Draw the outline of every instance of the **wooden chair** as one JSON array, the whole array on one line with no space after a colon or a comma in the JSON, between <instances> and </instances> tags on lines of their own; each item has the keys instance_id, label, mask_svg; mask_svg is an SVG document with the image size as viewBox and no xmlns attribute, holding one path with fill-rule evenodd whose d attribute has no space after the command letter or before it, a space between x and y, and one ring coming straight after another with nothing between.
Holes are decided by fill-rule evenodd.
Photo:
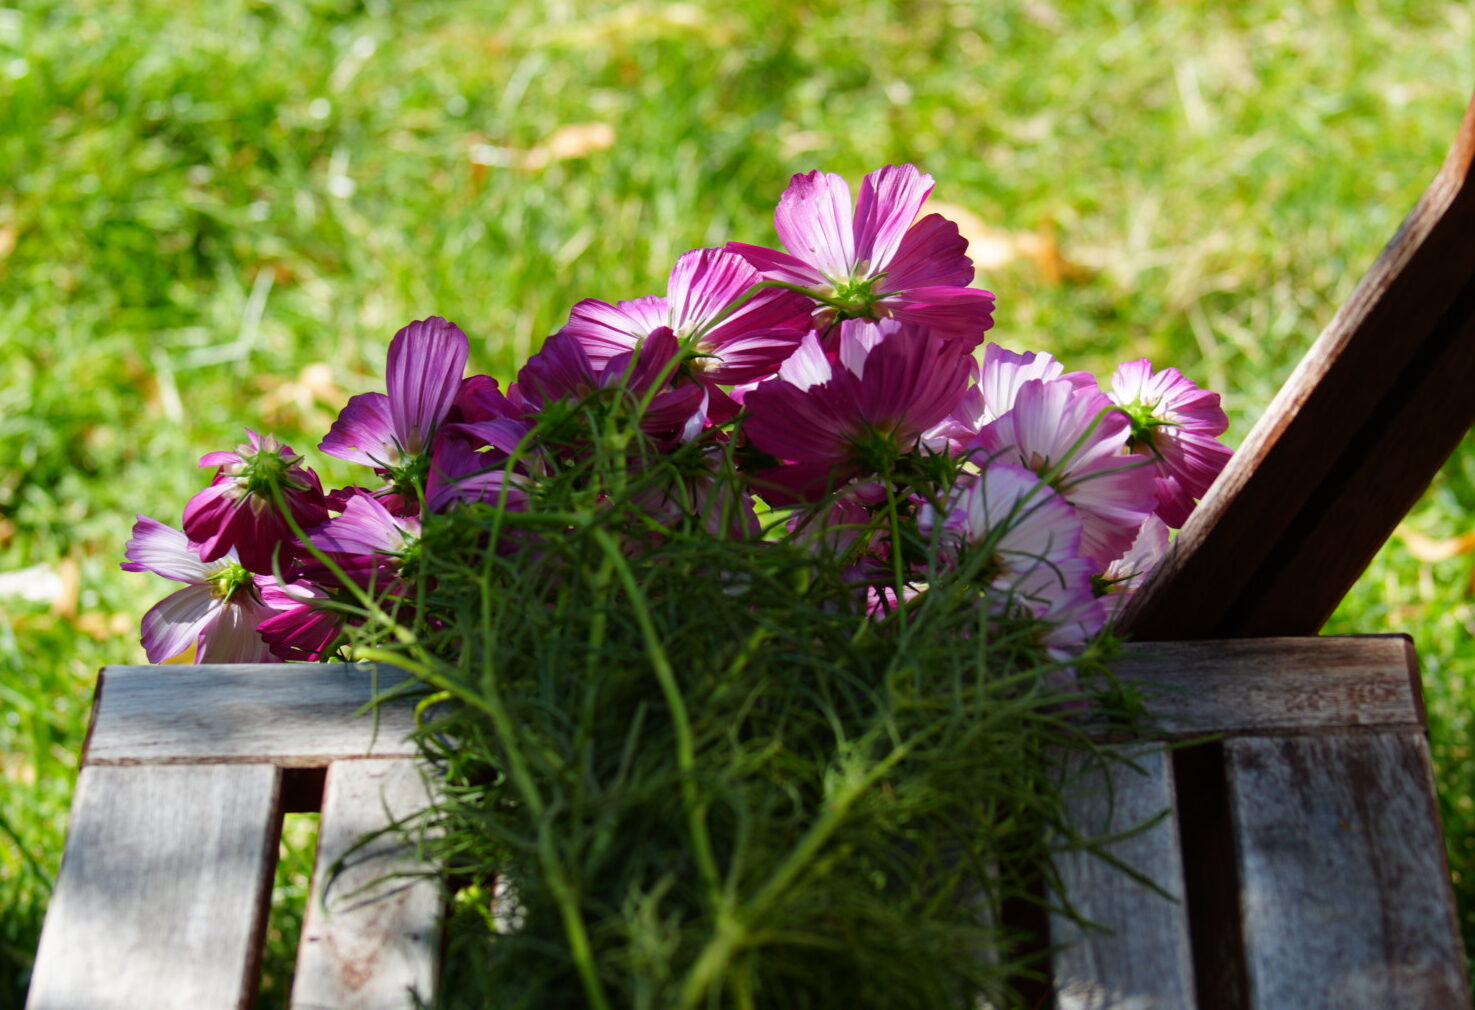
<instances>
[{"instance_id":1,"label":"wooden chair","mask_svg":"<svg viewBox=\"0 0 1475 1010\"><path fill-rule=\"evenodd\" d=\"M1447 163L1396 237L1289 381L1124 617L1136 639L1117 671L1146 695L1161 738L1125 744L1134 763L1079 769L1073 811L1082 834L1108 835L1163 817L1110 849L1157 886L1153 889L1091 857L1063 856L1065 895L1099 929L1051 918L1053 1001L1060 1010L1247 1010L1471 1007L1435 801L1416 664L1410 643L1398 636L1341 639L1312 637L1475 418L1475 103ZM28 1006L33 1010L246 1007L254 991L283 811L322 809L317 870L300 949L292 1006L401 1009L432 993L439 893L397 836L375 831L424 807L428 795L403 739L411 724L406 707L384 708L377 724L356 714L372 692L370 670L333 666L111 667L100 678L62 869L42 935Z\"/></svg>"},{"instance_id":2,"label":"wooden chair","mask_svg":"<svg viewBox=\"0 0 1475 1010\"><path fill-rule=\"evenodd\" d=\"M1057 1002L1063 1010L1149 1008L1469 1008L1470 999L1433 788L1416 658L1403 640L1263 638L1315 635L1475 420L1475 106L1473 101L1446 162L1400 230L1277 396L1123 617L1137 644L1119 672L1143 685L1168 738L1199 733L1218 735L1216 743L1169 752L1160 746L1140 750L1140 772L1111 771L1116 789L1082 793L1081 828L1120 831L1157 811L1170 811L1161 825L1120 845L1119 856L1171 891L1176 904L1077 859L1065 883L1082 911L1114 932L1085 932L1057 917L1051 938L1064 945L1053 961Z\"/></svg>"}]
</instances>

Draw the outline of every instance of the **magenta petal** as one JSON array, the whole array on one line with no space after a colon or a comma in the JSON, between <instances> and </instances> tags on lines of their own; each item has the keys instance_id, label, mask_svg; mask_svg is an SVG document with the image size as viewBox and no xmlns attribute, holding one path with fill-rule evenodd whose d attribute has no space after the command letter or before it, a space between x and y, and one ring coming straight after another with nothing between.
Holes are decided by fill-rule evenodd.
<instances>
[{"instance_id":1,"label":"magenta petal","mask_svg":"<svg viewBox=\"0 0 1475 1010\"><path fill-rule=\"evenodd\" d=\"M740 255L767 279L793 284L805 288L818 288L829 283L823 274L805 262L789 254L766 248L737 242L729 242L725 248Z\"/></svg>"},{"instance_id":2,"label":"magenta petal","mask_svg":"<svg viewBox=\"0 0 1475 1010\"><path fill-rule=\"evenodd\" d=\"M517 394L536 410L565 398L583 398L597 387L597 379L583 340L566 329L546 339L540 351L528 360L518 374L516 388Z\"/></svg>"},{"instance_id":3,"label":"magenta petal","mask_svg":"<svg viewBox=\"0 0 1475 1010\"><path fill-rule=\"evenodd\" d=\"M886 271L902 243L904 235L912 225L934 185L932 176L921 173L914 165L887 166L867 175L862 183L854 217L854 246L852 262L860 261L867 263L872 274ZM888 278L888 288L895 290L898 286Z\"/></svg>"},{"instance_id":4,"label":"magenta petal","mask_svg":"<svg viewBox=\"0 0 1475 1010\"><path fill-rule=\"evenodd\" d=\"M328 434L318 446L319 450L333 457L381 469L401 465L403 461L396 439L388 395L372 392L356 395L350 399L338 416Z\"/></svg>"},{"instance_id":5,"label":"magenta petal","mask_svg":"<svg viewBox=\"0 0 1475 1010\"><path fill-rule=\"evenodd\" d=\"M818 502L862 473L861 467L824 461L792 464L767 469L754 475L752 479L752 490L772 506L787 507L804 503Z\"/></svg>"},{"instance_id":6,"label":"magenta petal","mask_svg":"<svg viewBox=\"0 0 1475 1010\"><path fill-rule=\"evenodd\" d=\"M188 586L164 598L146 613L141 623L141 640L150 663L159 663L180 654L193 645L219 613L222 604L213 595L210 585L201 584Z\"/></svg>"},{"instance_id":7,"label":"magenta petal","mask_svg":"<svg viewBox=\"0 0 1475 1010\"><path fill-rule=\"evenodd\" d=\"M939 335L966 342L969 350L981 343L987 330L993 326L994 295L990 292L966 287L921 287L884 299L882 304L898 320L929 328Z\"/></svg>"},{"instance_id":8,"label":"magenta petal","mask_svg":"<svg viewBox=\"0 0 1475 1010\"><path fill-rule=\"evenodd\" d=\"M224 556L233 545L236 498L232 496L235 488L230 482L217 482L197 493L186 505L183 516L184 533L197 546L202 562L210 562Z\"/></svg>"},{"instance_id":9,"label":"magenta petal","mask_svg":"<svg viewBox=\"0 0 1475 1010\"><path fill-rule=\"evenodd\" d=\"M487 375L475 375L466 378L462 381L453 405L452 416L462 422L478 422L500 417L516 416L518 409L500 390L497 380Z\"/></svg>"},{"instance_id":10,"label":"magenta petal","mask_svg":"<svg viewBox=\"0 0 1475 1010\"><path fill-rule=\"evenodd\" d=\"M822 348L817 336L811 331L804 336L794 351L781 365L777 374L780 379L802 390L807 390L812 386L827 382L833 377L833 368Z\"/></svg>"},{"instance_id":11,"label":"magenta petal","mask_svg":"<svg viewBox=\"0 0 1475 1010\"><path fill-rule=\"evenodd\" d=\"M197 659L201 664L218 663L248 663L273 661L272 653L260 634L259 626L272 612L252 602L227 604L213 625L207 629L201 642Z\"/></svg>"},{"instance_id":12,"label":"magenta petal","mask_svg":"<svg viewBox=\"0 0 1475 1010\"><path fill-rule=\"evenodd\" d=\"M348 501L341 515L328 521L311 536L312 542L324 551L357 555L392 554L403 551L406 546L406 533L419 534L419 521L407 518L395 519L381 502L369 495L355 495Z\"/></svg>"},{"instance_id":13,"label":"magenta petal","mask_svg":"<svg viewBox=\"0 0 1475 1010\"><path fill-rule=\"evenodd\" d=\"M469 341L459 327L439 316L412 323L398 332L390 344L386 373L389 404L394 433L404 451L411 456L418 455L428 447L435 430L449 411L458 391L469 352Z\"/></svg>"},{"instance_id":14,"label":"magenta petal","mask_svg":"<svg viewBox=\"0 0 1475 1010\"><path fill-rule=\"evenodd\" d=\"M468 435L496 452L499 457L510 456L522 449L533 426L531 422L517 418L502 417L476 422L470 422L448 426L447 431L457 431Z\"/></svg>"},{"instance_id":15,"label":"magenta petal","mask_svg":"<svg viewBox=\"0 0 1475 1010\"><path fill-rule=\"evenodd\" d=\"M751 413L744 425L743 431L754 446L779 459L800 462L836 463L849 458L853 436L863 423L856 409L856 381L850 373L841 371L828 382L803 389L782 380L763 383L745 397L745 406Z\"/></svg>"},{"instance_id":16,"label":"magenta petal","mask_svg":"<svg viewBox=\"0 0 1475 1010\"><path fill-rule=\"evenodd\" d=\"M907 328L886 336L869 355L860 384L860 408L867 421L879 429L894 429L899 440L910 441L939 422L956 408L967 388L973 369L973 360L954 342L945 341L923 330Z\"/></svg>"},{"instance_id":17,"label":"magenta petal","mask_svg":"<svg viewBox=\"0 0 1475 1010\"><path fill-rule=\"evenodd\" d=\"M686 253L678 258L669 278L668 301L670 312L670 326L677 334L685 336L704 330L735 301L761 281L760 274L738 254L720 249L697 249Z\"/></svg>"},{"instance_id":18,"label":"magenta petal","mask_svg":"<svg viewBox=\"0 0 1475 1010\"><path fill-rule=\"evenodd\" d=\"M741 384L768 377L794 352L805 331L792 329L781 329L751 332L726 341L721 345L719 358L704 369L705 380L712 383Z\"/></svg>"},{"instance_id":19,"label":"magenta petal","mask_svg":"<svg viewBox=\"0 0 1475 1010\"><path fill-rule=\"evenodd\" d=\"M184 533L146 516L138 515L125 551L128 561L121 565L122 570L134 572L151 572L173 580L193 584L204 583L208 573L207 567L190 545Z\"/></svg>"},{"instance_id":20,"label":"magenta petal","mask_svg":"<svg viewBox=\"0 0 1475 1010\"><path fill-rule=\"evenodd\" d=\"M667 299L657 296L648 296L612 305L597 299L586 299L576 304L571 311L569 321L557 335L576 338L591 362L596 368L612 357L633 350L653 329L667 324L668 304Z\"/></svg>"},{"instance_id":21,"label":"magenta petal","mask_svg":"<svg viewBox=\"0 0 1475 1010\"><path fill-rule=\"evenodd\" d=\"M917 287L964 287L971 283L975 273L973 264L967 255L968 241L961 236L955 223L937 214L931 214L916 222L904 235L887 272L885 283L887 290L904 292Z\"/></svg>"},{"instance_id":22,"label":"magenta petal","mask_svg":"<svg viewBox=\"0 0 1475 1010\"><path fill-rule=\"evenodd\" d=\"M342 614L318 605L316 601L326 599L328 594L316 586L305 583L293 584L285 596L293 605L286 606L261 623L259 633L275 655L283 659L292 660L319 661L326 655L336 640L343 621Z\"/></svg>"},{"instance_id":23,"label":"magenta petal","mask_svg":"<svg viewBox=\"0 0 1475 1010\"><path fill-rule=\"evenodd\" d=\"M814 171L807 174L795 175L782 196L775 214L775 227L782 242L788 251L832 280L848 279L856 262L852 202L848 186L839 175Z\"/></svg>"}]
</instances>

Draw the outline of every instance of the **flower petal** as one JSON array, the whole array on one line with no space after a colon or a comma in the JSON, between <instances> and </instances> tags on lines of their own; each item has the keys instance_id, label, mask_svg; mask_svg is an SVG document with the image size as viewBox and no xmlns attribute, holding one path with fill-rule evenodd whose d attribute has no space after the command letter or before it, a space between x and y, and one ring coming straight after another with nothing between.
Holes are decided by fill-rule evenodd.
<instances>
[{"instance_id":1,"label":"flower petal","mask_svg":"<svg viewBox=\"0 0 1475 1010\"><path fill-rule=\"evenodd\" d=\"M201 664L216 663L254 663L275 661L273 654L259 632L259 626L273 613L253 600L231 601L223 607L217 620L203 632L198 660Z\"/></svg>"},{"instance_id":2,"label":"flower petal","mask_svg":"<svg viewBox=\"0 0 1475 1010\"><path fill-rule=\"evenodd\" d=\"M221 604L208 585L191 585L167 596L148 611L141 622L141 641L150 663L160 663L183 652L195 643L219 615Z\"/></svg>"},{"instance_id":3,"label":"flower petal","mask_svg":"<svg viewBox=\"0 0 1475 1010\"><path fill-rule=\"evenodd\" d=\"M183 532L146 516L138 515L133 530L133 535L125 549L125 555L129 560L121 565L123 570L134 572L151 572L173 580L191 584L202 584L215 566L207 566L191 547L188 539Z\"/></svg>"},{"instance_id":4,"label":"flower petal","mask_svg":"<svg viewBox=\"0 0 1475 1010\"><path fill-rule=\"evenodd\" d=\"M440 316L412 323L398 332L390 344L386 373L390 413L396 437L407 455L417 455L428 447L435 430L449 411L457 393L469 353L469 341L460 328Z\"/></svg>"},{"instance_id":5,"label":"flower petal","mask_svg":"<svg viewBox=\"0 0 1475 1010\"><path fill-rule=\"evenodd\" d=\"M963 287L971 283L975 273L973 264L967 255L968 241L961 236L955 223L937 214L931 214L918 221L906 231L886 272L885 285L887 290L904 292L913 288L934 286Z\"/></svg>"},{"instance_id":6,"label":"flower petal","mask_svg":"<svg viewBox=\"0 0 1475 1010\"><path fill-rule=\"evenodd\" d=\"M372 392L356 395L350 399L338 416L328 434L318 446L319 450L333 457L381 469L402 464L402 454L396 439L388 395Z\"/></svg>"},{"instance_id":7,"label":"flower petal","mask_svg":"<svg viewBox=\"0 0 1475 1010\"><path fill-rule=\"evenodd\" d=\"M856 261L852 202L848 185L839 175L814 171L807 174L795 175L782 196L775 214L775 227L782 242L788 251L833 281L848 280Z\"/></svg>"},{"instance_id":8,"label":"flower petal","mask_svg":"<svg viewBox=\"0 0 1475 1010\"><path fill-rule=\"evenodd\" d=\"M899 166L887 166L866 176L862 183L854 217L853 231L854 237L853 260L868 264L870 274L885 272L895 256L906 234L934 186L933 177L908 164Z\"/></svg>"},{"instance_id":9,"label":"flower petal","mask_svg":"<svg viewBox=\"0 0 1475 1010\"><path fill-rule=\"evenodd\" d=\"M740 255L767 279L793 284L806 288L816 288L825 286L829 283L824 275L807 263L789 254L766 248L737 242L729 242L725 248Z\"/></svg>"}]
</instances>

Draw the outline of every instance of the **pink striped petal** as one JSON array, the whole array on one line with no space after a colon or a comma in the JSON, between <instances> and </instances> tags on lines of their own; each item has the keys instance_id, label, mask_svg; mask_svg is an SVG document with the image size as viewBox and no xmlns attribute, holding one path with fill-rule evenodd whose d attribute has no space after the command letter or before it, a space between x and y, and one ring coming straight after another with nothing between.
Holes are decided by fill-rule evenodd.
<instances>
[{"instance_id":1,"label":"pink striped petal","mask_svg":"<svg viewBox=\"0 0 1475 1010\"><path fill-rule=\"evenodd\" d=\"M412 323L398 332L390 344L386 373L390 412L394 433L405 453L415 457L428 448L435 430L449 411L459 388L469 352L469 341L460 328L440 316Z\"/></svg>"},{"instance_id":2,"label":"pink striped petal","mask_svg":"<svg viewBox=\"0 0 1475 1010\"><path fill-rule=\"evenodd\" d=\"M807 174L795 175L782 196L775 214L775 226L781 241L789 252L833 281L848 279L856 262L852 202L848 184L837 174L814 171Z\"/></svg>"},{"instance_id":3,"label":"pink striped petal","mask_svg":"<svg viewBox=\"0 0 1475 1010\"><path fill-rule=\"evenodd\" d=\"M586 299L576 304L571 311L569 321L556 335L577 338L591 363L597 368L613 357L632 350L654 329L666 325L670 309L667 299L659 296L646 296L612 305L597 299Z\"/></svg>"},{"instance_id":4,"label":"pink striped petal","mask_svg":"<svg viewBox=\"0 0 1475 1010\"><path fill-rule=\"evenodd\" d=\"M883 273L893 259L934 185L934 178L909 165L887 166L866 176L862 183L854 217L854 244L851 263L866 263L865 274ZM896 290L895 283L888 283L888 288Z\"/></svg>"},{"instance_id":5,"label":"pink striped petal","mask_svg":"<svg viewBox=\"0 0 1475 1010\"><path fill-rule=\"evenodd\" d=\"M125 551L128 561L121 565L123 570L134 572L151 572L173 580L191 584L202 584L211 573L220 567L219 562L207 565L192 548L184 533L146 516L138 515ZM234 551L228 555L234 558Z\"/></svg>"},{"instance_id":6,"label":"pink striped petal","mask_svg":"<svg viewBox=\"0 0 1475 1010\"><path fill-rule=\"evenodd\" d=\"M734 302L761 281L761 275L738 254L720 249L696 249L679 256L670 275L667 301L670 312L670 327L679 336L688 336L706 329Z\"/></svg>"},{"instance_id":7,"label":"pink striped petal","mask_svg":"<svg viewBox=\"0 0 1475 1010\"><path fill-rule=\"evenodd\" d=\"M788 283L807 288L815 288L829 284L824 275L807 263L789 254L757 246L736 242L729 242L725 248L740 255L767 279Z\"/></svg>"},{"instance_id":8,"label":"pink striped petal","mask_svg":"<svg viewBox=\"0 0 1475 1010\"><path fill-rule=\"evenodd\" d=\"M359 494L353 496L346 504L341 515L330 520L318 529L311 537L312 542L324 551L356 555L393 554L404 550L406 546L406 535L418 535L420 523L414 518L395 518L382 503L370 495Z\"/></svg>"},{"instance_id":9,"label":"pink striped petal","mask_svg":"<svg viewBox=\"0 0 1475 1010\"><path fill-rule=\"evenodd\" d=\"M317 449L333 457L381 469L403 464L403 456L396 440L389 399L386 394L373 392L356 395L349 400Z\"/></svg>"},{"instance_id":10,"label":"pink striped petal","mask_svg":"<svg viewBox=\"0 0 1475 1010\"><path fill-rule=\"evenodd\" d=\"M164 598L145 614L141 623L141 641L150 663L159 663L182 653L193 645L219 614L222 603L214 597L211 585L200 584L188 586Z\"/></svg>"},{"instance_id":11,"label":"pink striped petal","mask_svg":"<svg viewBox=\"0 0 1475 1010\"><path fill-rule=\"evenodd\" d=\"M917 287L965 287L971 283L975 273L973 264L967 255L968 241L961 236L955 223L937 214L931 214L916 222L904 235L886 273L885 286L887 290L904 292Z\"/></svg>"}]
</instances>

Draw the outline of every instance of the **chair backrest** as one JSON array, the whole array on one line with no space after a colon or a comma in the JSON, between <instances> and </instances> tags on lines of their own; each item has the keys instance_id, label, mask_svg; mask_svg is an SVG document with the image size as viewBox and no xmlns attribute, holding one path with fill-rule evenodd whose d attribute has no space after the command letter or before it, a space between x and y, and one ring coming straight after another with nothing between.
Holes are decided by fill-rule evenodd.
<instances>
[{"instance_id":1,"label":"chair backrest","mask_svg":"<svg viewBox=\"0 0 1475 1010\"><path fill-rule=\"evenodd\" d=\"M1064 848L1059 858L1063 896L1095 929L1057 913L1048 922L1057 1010L1273 1010L1320 1007L1354 1010L1470 1010L1468 980L1442 842L1413 649L1402 636L1138 643L1116 665L1117 676L1143 692L1163 739L1118 745L1118 761L1079 766L1069 786L1071 824L1084 838L1108 838L1109 861L1088 850Z\"/></svg>"},{"instance_id":2,"label":"chair backrest","mask_svg":"<svg viewBox=\"0 0 1475 1010\"><path fill-rule=\"evenodd\" d=\"M412 991L425 1000L432 996L441 892L393 823L424 809L430 796L406 740L414 715L403 703L381 706L376 719L360 714L374 692L375 670L340 665L274 665L109 667L100 679L59 878L44 923L27 1005L30 1010L236 1010L250 1006L257 986L283 812L321 809L318 852L294 980L292 1006L368 1010L408 1010Z\"/></svg>"},{"instance_id":3,"label":"chair backrest","mask_svg":"<svg viewBox=\"0 0 1475 1010\"><path fill-rule=\"evenodd\" d=\"M1235 457L1194 512L1162 565L1155 571L1122 618L1125 629L1140 640L1313 634L1321 627L1475 420L1475 202L1475 105L1473 100L1445 163L1404 224L1270 405Z\"/></svg>"}]
</instances>

